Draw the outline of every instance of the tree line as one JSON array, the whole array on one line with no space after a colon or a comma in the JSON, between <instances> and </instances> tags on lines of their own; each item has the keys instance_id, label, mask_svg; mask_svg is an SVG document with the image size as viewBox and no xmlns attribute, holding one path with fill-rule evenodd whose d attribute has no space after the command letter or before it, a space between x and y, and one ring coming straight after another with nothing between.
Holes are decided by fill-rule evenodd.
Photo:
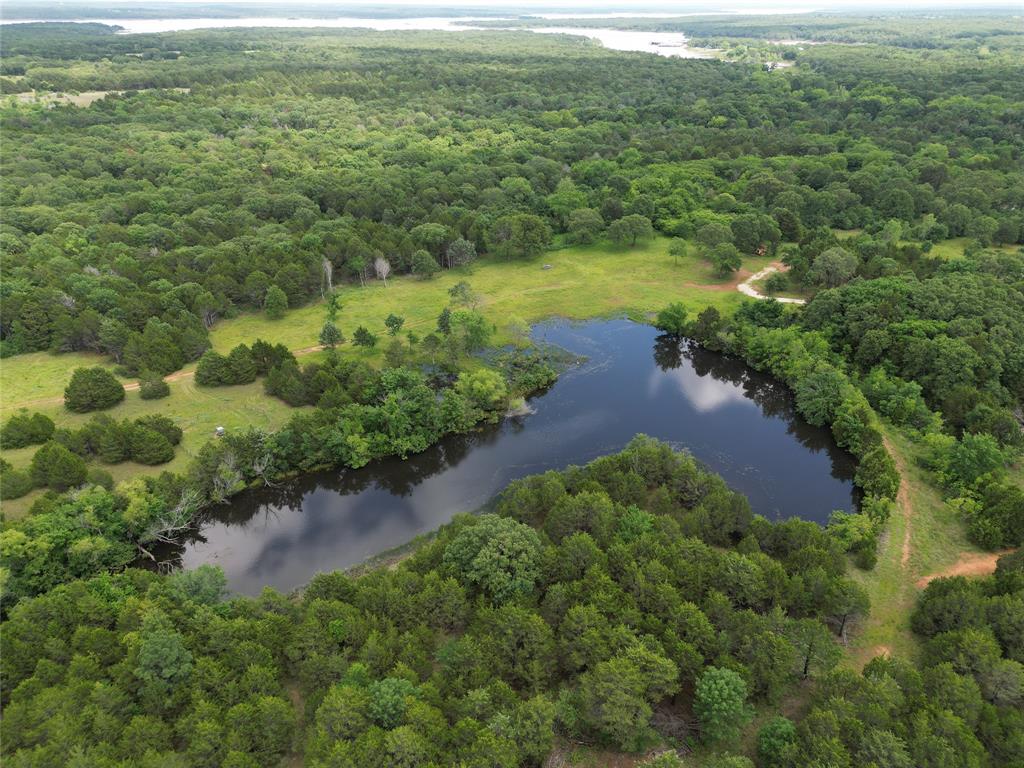
<instances>
[{"instance_id":1,"label":"tree line","mask_svg":"<svg viewBox=\"0 0 1024 768\"><path fill-rule=\"evenodd\" d=\"M694 739L722 746L749 720L751 702L778 700L795 681L826 674L839 660L836 633L867 611L864 593L844 576L845 558L834 540L818 525L794 520L774 524L751 515L747 502L688 456L639 436L621 454L515 482L505 490L492 514L459 517L399 566L358 576L323 573L292 599L267 589L261 597L224 599L224 576L211 566L163 577L136 569L71 582L14 606L3 631L4 753L14 764L49 765L69 757L100 767L119 763L276 766L284 756L301 750L308 765L540 765L557 735L632 751L663 741L683 746Z\"/></svg>"}]
</instances>

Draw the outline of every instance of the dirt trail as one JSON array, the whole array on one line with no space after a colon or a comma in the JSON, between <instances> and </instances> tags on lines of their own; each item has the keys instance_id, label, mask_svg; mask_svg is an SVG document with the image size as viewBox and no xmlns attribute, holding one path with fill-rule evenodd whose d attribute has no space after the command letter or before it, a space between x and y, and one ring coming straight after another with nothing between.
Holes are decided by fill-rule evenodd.
<instances>
[{"instance_id":1,"label":"dirt trail","mask_svg":"<svg viewBox=\"0 0 1024 768\"><path fill-rule=\"evenodd\" d=\"M737 290L746 295L758 299L768 299L773 298L780 303L784 303L801 305L806 304L806 300L797 298L777 297L772 297L761 294L752 284L757 281L765 278L769 275L776 272L786 271L787 267L780 262L774 262L737 285Z\"/></svg>"},{"instance_id":2,"label":"dirt trail","mask_svg":"<svg viewBox=\"0 0 1024 768\"><path fill-rule=\"evenodd\" d=\"M48 405L58 405L63 403L63 396L58 397L44 398L24 401L10 406L14 409L29 408ZM164 381L173 382L194 377L195 369L178 371L164 377ZM299 357L320 351L325 347L318 345L293 351L294 356ZM136 380L122 385L126 392L135 391L140 388L140 383Z\"/></svg>"},{"instance_id":3,"label":"dirt trail","mask_svg":"<svg viewBox=\"0 0 1024 768\"><path fill-rule=\"evenodd\" d=\"M1010 554L1016 550L1009 549L992 553L963 553L957 562L937 573L924 576L917 580L916 584L918 588L924 588L934 579L943 577L960 576L983 576L991 574L995 571L998 559L1003 555Z\"/></svg>"},{"instance_id":4,"label":"dirt trail","mask_svg":"<svg viewBox=\"0 0 1024 768\"><path fill-rule=\"evenodd\" d=\"M956 562L938 572L922 576L916 580L915 585L920 589L926 587L928 583L936 578L954 576L981 576L990 574L995 571L997 560L1003 555L1011 553L1016 550L1010 549L992 553L963 552ZM902 480L896 501L904 519L904 534L901 552L900 566L905 570L908 568L912 552L912 533L913 509L906 480L908 476L906 465L902 455L894 449L888 439L884 439L885 447L892 457Z\"/></svg>"},{"instance_id":5,"label":"dirt trail","mask_svg":"<svg viewBox=\"0 0 1024 768\"><path fill-rule=\"evenodd\" d=\"M893 459L901 481L896 501L904 520L904 535L901 552L900 564L905 570L908 566L911 554L911 541L913 510L906 479L909 475L903 458L899 452L895 450L888 438L883 438L884 446Z\"/></svg>"}]
</instances>

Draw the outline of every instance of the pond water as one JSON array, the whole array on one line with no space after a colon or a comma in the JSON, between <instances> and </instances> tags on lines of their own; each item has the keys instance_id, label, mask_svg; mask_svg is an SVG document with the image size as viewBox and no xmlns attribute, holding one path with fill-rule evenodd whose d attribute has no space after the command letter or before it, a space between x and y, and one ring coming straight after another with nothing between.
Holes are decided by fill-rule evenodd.
<instances>
[{"instance_id":1,"label":"pond water","mask_svg":"<svg viewBox=\"0 0 1024 768\"><path fill-rule=\"evenodd\" d=\"M832 510L854 510L853 458L837 447L828 431L814 427L795 414L790 393L782 384L745 366L742 362L658 334L655 329L621 319L574 324L558 320L535 327L535 340L555 344L588 359L564 372L550 389L529 401L533 414L510 418L467 435L452 436L409 460L383 460L358 470L334 470L305 475L273 488L246 491L228 504L214 508L198 532L180 550L180 563L190 569L207 562L223 567L231 590L255 595L266 585L287 591L303 585L318 572L348 567L443 525L457 512L477 510L513 479L590 460L620 450L636 433L645 433L686 449L748 498L754 511L774 520L793 516L824 523Z\"/></svg>"}]
</instances>

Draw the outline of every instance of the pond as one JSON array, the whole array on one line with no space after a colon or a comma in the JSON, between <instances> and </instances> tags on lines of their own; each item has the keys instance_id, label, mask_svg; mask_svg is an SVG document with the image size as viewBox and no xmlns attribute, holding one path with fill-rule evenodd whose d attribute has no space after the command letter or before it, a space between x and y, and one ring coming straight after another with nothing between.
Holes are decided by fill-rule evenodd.
<instances>
[{"instance_id":1,"label":"pond","mask_svg":"<svg viewBox=\"0 0 1024 768\"><path fill-rule=\"evenodd\" d=\"M315 573L348 567L443 525L457 512L478 510L512 479L587 461L620 450L636 433L645 433L687 450L749 499L754 512L774 520L793 516L824 523L833 510L854 510L853 459L836 445L829 431L811 426L795 413L791 395L783 384L744 365L741 361L713 353L624 319L575 324L558 320L536 326L532 337L587 358L565 372L549 390L529 400L533 414L508 418L467 435L452 436L409 460L383 460L358 470L333 470L304 475L275 487L243 492L230 503L214 508L197 533L179 549L181 564L190 569L207 562L223 567L231 590L256 595L266 584L285 592L304 585Z\"/></svg>"}]
</instances>

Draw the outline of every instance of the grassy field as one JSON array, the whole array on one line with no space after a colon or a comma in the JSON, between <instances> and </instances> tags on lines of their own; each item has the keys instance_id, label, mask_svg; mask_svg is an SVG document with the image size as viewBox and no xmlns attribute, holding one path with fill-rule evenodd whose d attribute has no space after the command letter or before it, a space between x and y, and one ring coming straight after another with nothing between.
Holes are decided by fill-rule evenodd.
<instances>
[{"instance_id":1,"label":"grassy field","mask_svg":"<svg viewBox=\"0 0 1024 768\"><path fill-rule=\"evenodd\" d=\"M339 290L342 307L338 324L347 337L361 324L376 333L384 332L383 318L393 312L406 318L405 329L423 334L434 329L438 313L449 301L447 289L465 279L481 297L480 310L502 331L512 317L531 322L556 316L578 319L623 314L638 316L657 310L670 301L681 300L695 310L711 304L723 309L735 308L743 300L732 281L719 280L707 262L694 258L681 260L677 266L667 252L669 239L661 238L632 249L603 245L567 248L524 261L483 260L471 268L446 272L427 282L408 278L391 280L387 288L377 281L364 287L346 286ZM260 315L247 315L219 323L211 333L215 349L226 352L235 345L261 337L299 349L314 345L324 317L322 306L315 304L290 311L282 321L271 321ZM745 259L743 276L764 267L771 259L763 257Z\"/></svg>"},{"instance_id":2,"label":"grassy field","mask_svg":"<svg viewBox=\"0 0 1024 768\"><path fill-rule=\"evenodd\" d=\"M122 404L104 412L118 419L128 419L151 414L166 415L184 430L183 441L176 448L175 458L169 463L156 466L145 466L129 462L113 465L96 464L111 473L116 482L138 474L158 474L166 470L182 471L206 441L212 437L217 426L223 426L229 430L255 425L273 429L284 423L295 410L282 401L264 395L262 381L246 385L212 388L196 386L191 376L170 382L171 396L157 400L143 401L136 390L128 392ZM93 414L74 414L67 411L58 403L33 409L48 414L59 426L78 427L91 418ZM17 518L23 515L43 490L37 490L22 498L3 502L3 513L9 518ZM28 467L37 445L17 450L3 452L3 457L16 467Z\"/></svg>"},{"instance_id":3,"label":"grassy field","mask_svg":"<svg viewBox=\"0 0 1024 768\"><path fill-rule=\"evenodd\" d=\"M112 369L106 358L98 354L79 352L56 355L46 352L34 352L0 360L0 410L5 418L22 406L32 408L36 401L61 397L73 370L78 367L102 365Z\"/></svg>"},{"instance_id":4,"label":"grassy field","mask_svg":"<svg viewBox=\"0 0 1024 768\"><path fill-rule=\"evenodd\" d=\"M360 324L377 333L384 333L383 318L393 312L406 318L405 328L423 334L433 329L438 311L449 302L447 290L457 282L466 279L481 297L480 310L494 322L501 336L511 317L531 322L557 316L578 319L623 314L639 317L659 309L671 300L683 300L694 312L710 304L724 310L734 309L743 300L734 285L771 262L767 256L746 258L737 279L723 281L716 277L707 261L694 257L675 262L667 253L669 239L660 238L632 249L604 244L551 251L533 260L509 262L485 259L471 267L443 273L429 282L407 277L392 279L387 288L375 281L364 287L349 284L338 289L343 304L338 324L348 338ZM57 355L41 352L0 360L0 416L5 418L19 408L39 409L40 402L59 399L74 367L99 364L114 368L97 355L78 353ZM219 322L211 332L211 342L216 350L226 352L236 345L262 338L299 350L314 346L324 318L322 303L317 302L289 311L283 319L273 322L261 314L248 314ZM935 246L943 256L961 255L967 239L960 238L939 243ZM346 344L342 349L348 354L359 354ZM183 370L194 370L194 363Z\"/></svg>"},{"instance_id":5,"label":"grassy field","mask_svg":"<svg viewBox=\"0 0 1024 768\"><path fill-rule=\"evenodd\" d=\"M364 287L349 284L339 289L342 307L337 323L348 339L360 324L383 336L385 317L392 312L406 318L405 328L423 335L434 329L439 311L449 303L448 288L466 279L480 297L479 310L496 325L499 343L508 339L507 328L513 318L529 323L556 316L577 319L624 314L641 318L675 300L682 300L695 312L710 304L728 312L743 301L734 284L768 263L768 258L749 258L736 279L722 282L705 261L692 258L676 262L667 254L668 240L662 237L632 249L603 245L559 249L527 261L482 260L472 267L444 273L427 282L406 277L390 280L387 287L376 281ZM293 410L279 400L264 395L261 382L243 386L212 388L196 387L191 375L195 368L194 362L170 380L171 396L157 401L143 401L136 390L127 392L123 403L105 412L118 420L156 413L171 417L185 432L173 462L155 468L127 463L106 468L118 479L137 474L183 469L219 425L230 429L253 425L273 429L285 421ZM101 365L112 370L114 366L99 355L32 353L0 361L0 418L4 419L21 409L46 413L60 426L78 427L92 416L68 413L62 405L63 390L75 367ZM282 320L271 321L261 314L250 314L220 322L210 332L214 349L225 353L235 346L262 338L297 351L314 347L325 316L322 301L289 311ZM2 505L11 518L24 513L41 490ZM16 467L28 466L35 447L2 453ZM381 356L384 343L372 352L345 344L340 351L372 361Z\"/></svg>"},{"instance_id":6,"label":"grassy field","mask_svg":"<svg viewBox=\"0 0 1024 768\"><path fill-rule=\"evenodd\" d=\"M500 336L512 317L531 322L555 316L579 319L620 314L641 316L659 309L670 301L681 299L696 311L711 303L724 310L736 307L743 300L732 281L720 281L705 261L691 258L675 264L667 253L668 239L661 238L630 250L606 245L561 249L531 260L510 262L483 260L472 267L444 273L427 282L406 277L390 280L387 288L376 280L365 287L346 285L338 290L342 305L338 323L347 338L360 324L382 335L384 318L391 312L406 317L405 329L424 334L434 329L438 313L450 300L446 291L461 279L469 282L482 299L479 308L496 326ZM114 366L97 355L32 353L0 361L0 416L6 417L23 406L36 411L61 397L74 368L85 365ZM299 351L315 346L325 313L321 301L287 312L283 320L271 321L262 314L249 314L219 322L210 332L214 349L225 353L240 343L250 343L258 337ZM767 257L747 259L740 274L744 277L768 263ZM341 348L345 354L371 355L346 345ZM123 405L110 412L116 416ZM183 370L194 370L194 363Z\"/></svg>"},{"instance_id":7,"label":"grassy field","mask_svg":"<svg viewBox=\"0 0 1024 768\"><path fill-rule=\"evenodd\" d=\"M854 635L845 661L858 668L875 656L886 653L912 658L917 646L910 630L909 621L919 589L917 581L924 576L941 572L956 562L962 554L981 551L967 540L964 527L953 509L945 503L917 462L918 448L904 435L892 428L886 428L885 437L900 470L902 479L900 507L894 511L879 546L878 561L872 572L855 571L855 576L868 592L871 600L871 614Z\"/></svg>"}]
</instances>

